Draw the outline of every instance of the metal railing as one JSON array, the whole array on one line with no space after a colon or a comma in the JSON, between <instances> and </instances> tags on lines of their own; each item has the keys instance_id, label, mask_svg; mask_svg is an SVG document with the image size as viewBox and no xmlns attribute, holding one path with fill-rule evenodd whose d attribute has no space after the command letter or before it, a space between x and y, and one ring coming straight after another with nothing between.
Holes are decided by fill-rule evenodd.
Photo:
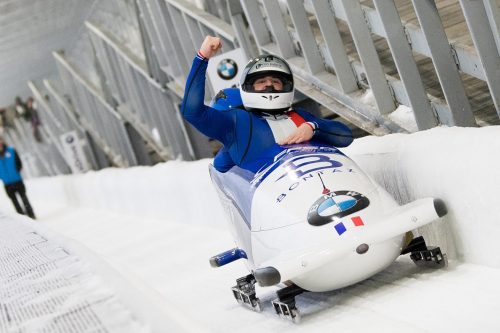
<instances>
[{"instance_id":1,"label":"metal railing","mask_svg":"<svg viewBox=\"0 0 500 333\"><path fill-rule=\"evenodd\" d=\"M399 15L397 5L403 1L372 0L374 8L352 0L298 0L280 1L276 0L256 1L241 1L260 52L276 53L288 59L299 82L298 89L327 107L331 99L350 107L346 114L341 115L371 132L369 122L373 121L392 130L397 130L384 115L391 114L399 103L411 107L419 130L430 128L439 124L469 126L476 125L459 71L486 82L499 115L500 58L495 47L499 28L488 24L487 12L494 23L498 17L498 7L491 1L459 0L476 48L477 53L448 40L437 8L433 1L411 0L420 26L410 23L403 23ZM431 58L437 78L444 93L445 100L430 95L426 92L412 52ZM396 73L390 76L386 74L380 60L381 55L374 42L374 37L381 37L385 39L396 68ZM375 103L374 107L364 104L358 97L359 88L371 88ZM348 50L345 41L349 34L357 51ZM353 119L353 113L359 113L359 119ZM333 102L332 112L338 112ZM369 124L364 127L359 121Z\"/></svg>"},{"instance_id":2,"label":"metal railing","mask_svg":"<svg viewBox=\"0 0 500 333\"><path fill-rule=\"evenodd\" d=\"M79 140L81 144L86 158L89 163L91 168L95 170L100 169L94 152L89 141L89 135L87 130L82 126L77 118L77 115L68 102L61 94L59 90L61 88L56 88L52 82L48 80L44 80L43 83L49 98L46 100L48 112L47 116L51 119L57 120L58 126L54 131L59 137L62 135L72 131L76 131ZM42 117L42 124L46 123Z\"/></svg>"},{"instance_id":3,"label":"metal railing","mask_svg":"<svg viewBox=\"0 0 500 333\"><path fill-rule=\"evenodd\" d=\"M137 165L137 161L133 151L131 143L126 131L124 121L121 115L116 112L111 105L108 104L98 90L83 78L66 60L61 54L54 53L61 79L69 93L73 104L80 115L80 122L84 125L86 129L90 130L94 138L98 139L104 150L112 159L113 164L122 167Z\"/></svg>"},{"instance_id":4,"label":"metal railing","mask_svg":"<svg viewBox=\"0 0 500 333\"><path fill-rule=\"evenodd\" d=\"M118 38L103 24L92 21L86 22L85 36L91 37L86 54L94 53L95 59L75 63L95 64L100 87L86 79L80 70L60 54L54 53L65 91L58 91L46 80L44 86L51 98L43 108L45 135L56 139L65 131L77 128L82 139L88 134L116 166L136 165L142 161L138 156L152 153L137 145L137 135L126 132L129 123L149 149L161 159L178 158L186 160L211 156L212 152L207 140L180 117L179 107L191 61L206 35L219 36L223 41L223 53L241 47L249 58L261 53L275 53L287 59L293 69L297 90L322 106L323 114L338 115L358 127L372 134L381 135L393 132L423 130L443 124L465 126L500 124L500 3L496 0L256 0L199 1L177 0L135 0L133 6L127 5L127 21L135 21L125 29L134 29L134 46L140 45L137 36L141 37L144 49L138 54L123 41L124 33ZM42 156L36 152L30 151L43 173L54 173L55 167L39 161ZM414 124L408 127L396 115L402 111L410 114ZM206 101L216 93L207 79ZM16 129L12 140L21 140L20 130ZM134 9L137 21L130 14ZM69 102L62 95L70 95ZM54 142L53 153L58 151Z\"/></svg>"},{"instance_id":5,"label":"metal railing","mask_svg":"<svg viewBox=\"0 0 500 333\"><path fill-rule=\"evenodd\" d=\"M135 58L103 31L97 27L88 22L86 24L99 61L105 74L106 83L110 90L113 99L118 105L117 110L141 135L148 143L164 160L179 157L185 160L190 160L194 158L194 154L186 137L183 121L179 117L168 92L149 76L145 64Z\"/></svg>"},{"instance_id":6,"label":"metal railing","mask_svg":"<svg viewBox=\"0 0 500 333\"><path fill-rule=\"evenodd\" d=\"M70 170L60 151L56 145L52 136L43 128L40 129L40 134L41 142L35 141L32 131L31 124L23 120L15 119L13 129L6 131L6 135L9 143L10 143L19 150L20 158L26 165L26 172L28 176L52 176L60 174L67 174Z\"/></svg>"},{"instance_id":7,"label":"metal railing","mask_svg":"<svg viewBox=\"0 0 500 333\"><path fill-rule=\"evenodd\" d=\"M59 157L60 156L57 160L63 159L64 163L62 166L66 171L66 174L68 169L68 164L65 159L65 155L59 138L60 134L62 134L62 125L59 121L53 114L51 109L47 102L33 82L29 81L28 85L33 94L34 98L38 104L38 108L37 112L40 119L46 126L42 128L38 127L39 135L38 141L39 139L41 142L41 133L46 133L45 137L48 142L53 145L57 151ZM29 137L33 144L36 140L36 136L34 132L32 136L25 135L25 137ZM32 127L33 131L35 129Z\"/></svg>"},{"instance_id":8,"label":"metal railing","mask_svg":"<svg viewBox=\"0 0 500 333\"><path fill-rule=\"evenodd\" d=\"M182 99L185 81L190 68L191 62L199 48L206 34L220 37L223 41L223 53L235 49L238 44L236 35L232 26L226 22L198 8L189 2L180 0L137 0L152 46L152 52L157 55L160 67L172 82L166 85ZM207 96L213 96L214 92L211 86L207 83Z\"/></svg>"}]
</instances>

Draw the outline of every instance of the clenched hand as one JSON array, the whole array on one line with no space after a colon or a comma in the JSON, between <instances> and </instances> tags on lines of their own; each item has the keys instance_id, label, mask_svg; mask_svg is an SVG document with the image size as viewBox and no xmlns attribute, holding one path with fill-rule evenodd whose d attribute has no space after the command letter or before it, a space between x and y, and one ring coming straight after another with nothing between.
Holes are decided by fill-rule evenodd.
<instances>
[{"instance_id":1,"label":"clenched hand","mask_svg":"<svg viewBox=\"0 0 500 333\"><path fill-rule=\"evenodd\" d=\"M310 125L306 123L303 123L296 129L294 133L277 143L281 144L279 145L292 144L296 144L308 141L313 137L314 133L314 132Z\"/></svg>"},{"instance_id":2,"label":"clenched hand","mask_svg":"<svg viewBox=\"0 0 500 333\"><path fill-rule=\"evenodd\" d=\"M208 59L212 57L220 50L222 46L222 42L220 38L207 35L200 48L200 52L202 56Z\"/></svg>"}]
</instances>

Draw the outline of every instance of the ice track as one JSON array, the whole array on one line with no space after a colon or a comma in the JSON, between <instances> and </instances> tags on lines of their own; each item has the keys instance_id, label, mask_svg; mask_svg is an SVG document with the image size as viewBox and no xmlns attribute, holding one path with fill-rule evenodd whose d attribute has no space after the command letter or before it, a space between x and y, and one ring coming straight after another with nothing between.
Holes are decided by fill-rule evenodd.
<instances>
[{"instance_id":1,"label":"ice track","mask_svg":"<svg viewBox=\"0 0 500 333\"><path fill-rule=\"evenodd\" d=\"M444 199L450 212L438 228L432 225L417 231L425 236L429 244L441 246L449 254L450 267L437 271L418 268L407 258L401 258L383 272L359 284L335 292L298 295L297 303L303 317L300 326L282 320L273 313L270 302L275 297L273 288L258 288L257 292L263 304L263 313L255 313L236 304L230 290L236 279L248 273L241 261L215 270L208 263L209 257L234 246L208 175L207 160L195 162L171 162L147 168L109 169L83 175L30 180L26 186L39 220L37 225L65 239L81 259L88 262L142 323L146 323L153 332L177 331L198 332L326 332L499 332L500 256L496 248L500 227L500 206L497 201L500 184L500 127L493 126L486 128L439 128L410 135L399 134L358 140L345 152L402 203L429 195ZM0 194L1 209L11 214L13 210L5 194Z\"/></svg>"},{"instance_id":2,"label":"ice track","mask_svg":"<svg viewBox=\"0 0 500 333\"><path fill-rule=\"evenodd\" d=\"M164 307L166 315L172 315L184 330L194 332L272 332L283 331L326 332L364 332L368 329L373 332L496 332L500 326L499 318L500 270L452 261L448 269L437 271L418 268L407 258L402 258L383 272L357 285L329 293L309 293L297 297L298 306L303 316L301 324L297 325L282 320L274 314L270 302L275 296L272 288L261 288L257 290L263 305L263 313L255 313L238 305L233 298L230 291L235 279L246 274L245 268L239 263L216 269L209 267L208 258L212 254L231 245L231 237L223 230L120 215L108 212L82 209L74 210L54 208L43 213L43 221L52 229L83 244L109 263L122 275L147 289L146 299L154 294L161 299L154 306ZM168 312L173 308L175 313Z\"/></svg>"}]
</instances>

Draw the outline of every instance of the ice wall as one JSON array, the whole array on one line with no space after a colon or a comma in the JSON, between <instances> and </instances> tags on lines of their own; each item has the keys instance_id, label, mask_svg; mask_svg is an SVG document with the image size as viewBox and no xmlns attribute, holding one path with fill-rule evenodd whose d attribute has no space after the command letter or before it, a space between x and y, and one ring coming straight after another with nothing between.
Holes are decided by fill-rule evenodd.
<instances>
[{"instance_id":1,"label":"ice wall","mask_svg":"<svg viewBox=\"0 0 500 333\"><path fill-rule=\"evenodd\" d=\"M500 188L500 126L482 128L438 128L412 134L395 134L382 137L367 137L357 140L343 152L352 157L373 179L380 183L401 203L428 196L438 197L445 201L450 212L444 220L425 227L417 232L425 235L431 244L442 246L450 256L468 262L500 268L500 253L495 250L497 236L500 232L500 206L497 195ZM217 227L225 227L224 217L208 174L208 159L195 162L185 162L173 161L151 167L139 167L127 169L108 169L83 175L67 176L32 180L28 182L29 195L38 206L47 201L114 211L127 214L159 218L190 224L201 224Z\"/></svg>"},{"instance_id":2,"label":"ice wall","mask_svg":"<svg viewBox=\"0 0 500 333\"><path fill-rule=\"evenodd\" d=\"M62 176L29 180L29 196L41 204L46 202L86 207L151 218L159 218L175 222L202 224L221 228L225 227L225 218L208 174L209 159L193 162L172 161L149 167L135 167L126 169L110 168L80 175Z\"/></svg>"},{"instance_id":3,"label":"ice wall","mask_svg":"<svg viewBox=\"0 0 500 333\"><path fill-rule=\"evenodd\" d=\"M395 134L382 137L368 137L357 140L352 146L345 150L369 175L381 184L402 204L418 198L431 196L443 199L448 207L449 213L442 221L423 228L418 231L427 236L429 243L443 246L451 256L468 262L500 268L500 254L495 249L497 236L500 232L500 207L497 196L500 186L500 126L493 126L482 128L437 128L412 134Z\"/></svg>"}]
</instances>

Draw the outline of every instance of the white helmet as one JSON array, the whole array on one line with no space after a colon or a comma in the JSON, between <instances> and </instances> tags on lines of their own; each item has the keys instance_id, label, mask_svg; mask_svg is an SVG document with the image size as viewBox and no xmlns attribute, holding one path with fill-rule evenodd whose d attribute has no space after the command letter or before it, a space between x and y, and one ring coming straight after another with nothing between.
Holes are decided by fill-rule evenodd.
<instances>
[{"instance_id":1,"label":"white helmet","mask_svg":"<svg viewBox=\"0 0 500 333\"><path fill-rule=\"evenodd\" d=\"M256 58L250 60L243 71L240 81L241 97L244 107L250 111L257 109L264 110L269 113L281 113L288 110L292 105L294 94L294 85L292 72L287 62L280 57L273 55L261 55ZM283 89L277 92L272 86L263 91L254 91L253 84L257 78L261 78L267 76L273 76L279 78L283 84Z\"/></svg>"}]
</instances>

